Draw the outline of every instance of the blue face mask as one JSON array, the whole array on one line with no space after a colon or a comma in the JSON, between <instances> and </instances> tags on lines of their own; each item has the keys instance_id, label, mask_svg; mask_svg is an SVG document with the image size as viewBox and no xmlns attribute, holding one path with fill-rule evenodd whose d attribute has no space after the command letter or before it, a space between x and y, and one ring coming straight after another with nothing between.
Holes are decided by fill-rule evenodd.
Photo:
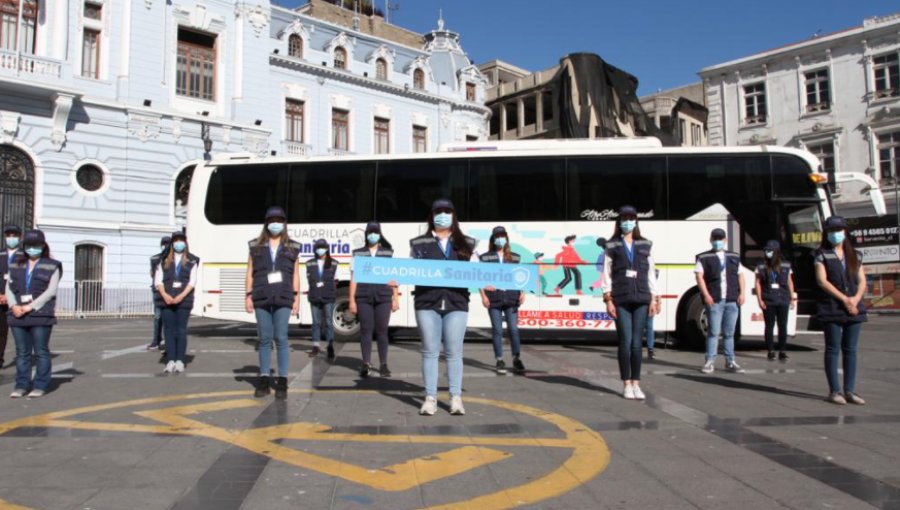
<instances>
[{"instance_id":1,"label":"blue face mask","mask_svg":"<svg viewBox=\"0 0 900 510\"><path fill-rule=\"evenodd\" d=\"M324 256L327 252L327 249L325 248L316 248L315 251L316 255L320 257Z\"/></svg>"},{"instance_id":2,"label":"blue face mask","mask_svg":"<svg viewBox=\"0 0 900 510\"><path fill-rule=\"evenodd\" d=\"M842 230L840 231L833 231L827 233L827 238L829 242L832 246L836 246L842 244L845 238L845 234Z\"/></svg>"},{"instance_id":3,"label":"blue face mask","mask_svg":"<svg viewBox=\"0 0 900 510\"><path fill-rule=\"evenodd\" d=\"M774 256L774 251L768 250L769 251L765 251L764 254L766 259L772 259Z\"/></svg>"},{"instance_id":4,"label":"blue face mask","mask_svg":"<svg viewBox=\"0 0 900 510\"><path fill-rule=\"evenodd\" d=\"M713 248L715 251L719 251L724 250L725 246L725 244L724 240L713 240L711 243Z\"/></svg>"},{"instance_id":5,"label":"blue face mask","mask_svg":"<svg viewBox=\"0 0 900 510\"><path fill-rule=\"evenodd\" d=\"M25 252L27 253L29 257L35 258L41 256L43 249L42 247L30 246L25 248Z\"/></svg>"},{"instance_id":6,"label":"blue face mask","mask_svg":"<svg viewBox=\"0 0 900 510\"><path fill-rule=\"evenodd\" d=\"M631 233L635 229L637 224L636 220L624 220L620 222L620 228L622 232L626 234Z\"/></svg>"},{"instance_id":7,"label":"blue face mask","mask_svg":"<svg viewBox=\"0 0 900 510\"><path fill-rule=\"evenodd\" d=\"M380 234L375 232L371 232L366 236L367 241L370 245L374 245L378 243L380 240Z\"/></svg>"},{"instance_id":8,"label":"blue face mask","mask_svg":"<svg viewBox=\"0 0 900 510\"><path fill-rule=\"evenodd\" d=\"M176 253L183 253L186 248L186 243L183 241L175 241L173 244L173 248Z\"/></svg>"},{"instance_id":9,"label":"blue face mask","mask_svg":"<svg viewBox=\"0 0 900 510\"><path fill-rule=\"evenodd\" d=\"M6 237L5 241L8 248L13 249L17 248L19 244L19 238L17 237Z\"/></svg>"},{"instance_id":10,"label":"blue face mask","mask_svg":"<svg viewBox=\"0 0 900 510\"><path fill-rule=\"evenodd\" d=\"M452 213L439 213L434 216L434 225L439 228L448 228L452 226L453 217Z\"/></svg>"},{"instance_id":11,"label":"blue face mask","mask_svg":"<svg viewBox=\"0 0 900 510\"><path fill-rule=\"evenodd\" d=\"M279 235L284 231L285 225L284 223L269 223L267 226L267 231L273 235Z\"/></svg>"},{"instance_id":12,"label":"blue face mask","mask_svg":"<svg viewBox=\"0 0 900 510\"><path fill-rule=\"evenodd\" d=\"M494 241L494 245L498 248L502 248L506 246L508 240L504 237L496 237Z\"/></svg>"}]
</instances>

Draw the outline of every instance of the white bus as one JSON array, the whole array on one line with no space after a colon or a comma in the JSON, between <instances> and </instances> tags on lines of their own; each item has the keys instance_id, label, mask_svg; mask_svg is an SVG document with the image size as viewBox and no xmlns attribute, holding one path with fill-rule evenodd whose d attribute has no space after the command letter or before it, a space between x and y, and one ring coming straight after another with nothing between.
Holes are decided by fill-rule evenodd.
<instances>
[{"instance_id":1,"label":"white bus","mask_svg":"<svg viewBox=\"0 0 900 510\"><path fill-rule=\"evenodd\" d=\"M492 227L503 224L509 232L512 249L527 263L539 264L542 288L531 291L519 313L520 328L607 330L614 329L599 292L599 238L612 236L616 210L625 203L638 209L642 234L653 242L662 295L661 315L655 321L656 332L676 332L681 340L691 344L703 343L706 316L694 281L694 255L709 248L710 229L721 227L729 233L729 249L740 253L747 284L739 327L742 334L761 335L764 321L753 292L753 270L768 239L779 240L788 259L793 261L801 311L808 310L814 286L811 252L819 245L821 221L832 213L825 174L819 172L819 161L809 152L779 147L666 148L653 138L621 140L555 140L471 143L445 146L433 154L284 158L258 158L246 155L224 155L195 168L187 216L191 250L203 259L194 313L207 317L252 322L252 316L244 311L244 284L248 241L259 234L266 208L276 204L286 208L290 237L302 243L302 257L312 257L312 241L324 237L340 264L338 301L333 318L338 337L353 337L359 329L355 318L347 310L350 252L363 245L363 228L368 221L379 220L398 257L409 256L408 240L423 233L432 201L442 196L453 200L464 232L480 240L477 251L484 252ZM401 287L401 309L391 317L391 327L415 327L412 287ZM472 295L469 326L489 328L489 318L476 293ZM874 206L883 214L884 204L876 183L863 174L858 176L869 187ZM310 324L309 307L302 301L299 323ZM566 280L562 260L577 267ZM574 237L574 252L561 248Z\"/></svg>"}]
</instances>

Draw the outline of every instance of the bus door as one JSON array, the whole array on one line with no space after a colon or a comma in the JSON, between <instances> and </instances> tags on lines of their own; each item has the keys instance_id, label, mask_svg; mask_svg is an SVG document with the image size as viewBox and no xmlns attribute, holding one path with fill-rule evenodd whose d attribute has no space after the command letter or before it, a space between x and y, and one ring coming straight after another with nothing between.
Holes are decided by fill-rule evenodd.
<instances>
[{"instance_id":1,"label":"bus door","mask_svg":"<svg viewBox=\"0 0 900 510\"><path fill-rule=\"evenodd\" d=\"M798 295L798 303L796 312L802 314L810 314L814 312L814 302L817 285L815 280L814 267L814 252L819 246L821 242L821 227L822 221L819 203L802 202L796 203L787 202L779 204L778 212L779 216L777 224L784 226L785 231L781 232L779 238L784 256L791 262L794 275L795 291Z\"/></svg>"}]
</instances>

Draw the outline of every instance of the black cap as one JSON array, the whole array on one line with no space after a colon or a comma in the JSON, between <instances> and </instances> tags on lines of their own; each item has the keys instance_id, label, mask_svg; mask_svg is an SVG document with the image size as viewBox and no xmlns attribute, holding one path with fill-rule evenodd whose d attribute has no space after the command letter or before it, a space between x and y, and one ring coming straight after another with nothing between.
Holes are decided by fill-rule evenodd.
<instances>
[{"instance_id":1,"label":"black cap","mask_svg":"<svg viewBox=\"0 0 900 510\"><path fill-rule=\"evenodd\" d=\"M824 230L837 229L845 229L848 227L846 222L844 218L840 216L832 216L825 220L824 225Z\"/></svg>"},{"instance_id":2,"label":"black cap","mask_svg":"<svg viewBox=\"0 0 900 510\"><path fill-rule=\"evenodd\" d=\"M381 225L379 222L375 221L370 221L372 222L368 222L365 228L365 231L367 234L372 232L376 232L381 233Z\"/></svg>"},{"instance_id":3,"label":"black cap","mask_svg":"<svg viewBox=\"0 0 900 510\"><path fill-rule=\"evenodd\" d=\"M324 239L318 239L314 241L314 249L323 248L328 248L328 244L326 240Z\"/></svg>"},{"instance_id":4,"label":"black cap","mask_svg":"<svg viewBox=\"0 0 900 510\"><path fill-rule=\"evenodd\" d=\"M265 219L267 221L273 218L286 218L286 215L282 207L278 206L271 206L266 210Z\"/></svg>"},{"instance_id":5,"label":"black cap","mask_svg":"<svg viewBox=\"0 0 900 510\"><path fill-rule=\"evenodd\" d=\"M727 237L726 231L720 228L716 228L712 230L710 235L711 239L723 239Z\"/></svg>"},{"instance_id":6,"label":"black cap","mask_svg":"<svg viewBox=\"0 0 900 510\"><path fill-rule=\"evenodd\" d=\"M493 228L492 232L492 236L496 237L497 236L508 236L506 229L502 226L497 226Z\"/></svg>"},{"instance_id":7,"label":"black cap","mask_svg":"<svg viewBox=\"0 0 900 510\"><path fill-rule=\"evenodd\" d=\"M603 237L598 237L596 241L597 246L604 248L605 248L607 241L607 239Z\"/></svg>"},{"instance_id":8,"label":"black cap","mask_svg":"<svg viewBox=\"0 0 900 510\"><path fill-rule=\"evenodd\" d=\"M178 238L186 240L186 235L184 232L180 231L174 231L170 236L170 241L174 241L177 237Z\"/></svg>"},{"instance_id":9,"label":"black cap","mask_svg":"<svg viewBox=\"0 0 900 510\"><path fill-rule=\"evenodd\" d=\"M448 199L438 199L433 202L432 207L432 212L441 209L446 209L455 210L453 203Z\"/></svg>"},{"instance_id":10,"label":"black cap","mask_svg":"<svg viewBox=\"0 0 900 510\"><path fill-rule=\"evenodd\" d=\"M540 258L544 256L544 253L542 252L535 252L534 254L534 258Z\"/></svg>"},{"instance_id":11,"label":"black cap","mask_svg":"<svg viewBox=\"0 0 900 510\"><path fill-rule=\"evenodd\" d=\"M40 230L35 229L27 231L24 237L23 241L23 245L41 245L45 244L45 238L44 233Z\"/></svg>"},{"instance_id":12,"label":"black cap","mask_svg":"<svg viewBox=\"0 0 900 510\"><path fill-rule=\"evenodd\" d=\"M776 240L768 240L764 246L764 250L771 251L776 251L780 250L780 243Z\"/></svg>"},{"instance_id":13,"label":"black cap","mask_svg":"<svg viewBox=\"0 0 900 510\"><path fill-rule=\"evenodd\" d=\"M627 205L623 205L625 206L620 207L618 213L619 217L626 216L637 216L637 211L633 206Z\"/></svg>"},{"instance_id":14,"label":"black cap","mask_svg":"<svg viewBox=\"0 0 900 510\"><path fill-rule=\"evenodd\" d=\"M163 236L160 241L160 244L164 244L168 245L171 241L171 238L168 236Z\"/></svg>"},{"instance_id":15,"label":"black cap","mask_svg":"<svg viewBox=\"0 0 900 510\"><path fill-rule=\"evenodd\" d=\"M4 234L13 233L20 235L21 235L22 231L21 230L18 226L14 225L8 225L4 227L3 232Z\"/></svg>"}]
</instances>

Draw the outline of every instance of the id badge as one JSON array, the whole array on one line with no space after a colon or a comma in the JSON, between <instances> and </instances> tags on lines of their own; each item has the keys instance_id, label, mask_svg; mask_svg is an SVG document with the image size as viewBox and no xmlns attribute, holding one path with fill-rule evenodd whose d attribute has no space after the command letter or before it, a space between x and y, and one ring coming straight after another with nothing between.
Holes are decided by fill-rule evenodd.
<instances>
[{"instance_id":1,"label":"id badge","mask_svg":"<svg viewBox=\"0 0 900 510\"><path fill-rule=\"evenodd\" d=\"M317 282L316 285L317 288L320 288L324 287L324 282Z\"/></svg>"},{"instance_id":2,"label":"id badge","mask_svg":"<svg viewBox=\"0 0 900 510\"><path fill-rule=\"evenodd\" d=\"M637 276L637 271L635 270L626 270L625 275L628 278L636 278Z\"/></svg>"},{"instance_id":3,"label":"id badge","mask_svg":"<svg viewBox=\"0 0 900 510\"><path fill-rule=\"evenodd\" d=\"M182 288L182 282L175 281L177 282L173 282L173 288L178 289Z\"/></svg>"},{"instance_id":4,"label":"id badge","mask_svg":"<svg viewBox=\"0 0 900 510\"><path fill-rule=\"evenodd\" d=\"M30 293L26 295L22 295L21 298L21 304L27 304L32 302L33 301L33 297Z\"/></svg>"},{"instance_id":5,"label":"id badge","mask_svg":"<svg viewBox=\"0 0 900 510\"><path fill-rule=\"evenodd\" d=\"M272 272L267 275L267 279L269 284L275 284L282 283L283 279L282 278L282 273L280 272Z\"/></svg>"},{"instance_id":6,"label":"id badge","mask_svg":"<svg viewBox=\"0 0 900 510\"><path fill-rule=\"evenodd\" d=\"M779 289L780 287L781 286L777 283L772 283L771 285L771 289Z\"/></svg>"}]
</instances>

